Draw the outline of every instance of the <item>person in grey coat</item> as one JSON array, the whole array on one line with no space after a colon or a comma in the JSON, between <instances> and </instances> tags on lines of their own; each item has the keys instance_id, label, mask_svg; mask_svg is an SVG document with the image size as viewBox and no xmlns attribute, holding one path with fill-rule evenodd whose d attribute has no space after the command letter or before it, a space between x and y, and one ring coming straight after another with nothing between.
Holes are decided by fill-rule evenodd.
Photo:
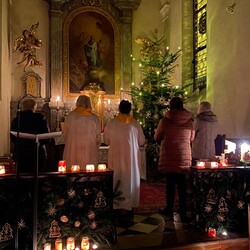
<instances>
[{"instance_id":1,"label":"person in grey coat","mask_svg":"<svg viewBox=\"0 0 250 250\"><path fill-rule=\"evenodd\" d=\"M211 110L211 105L208 101L204 101L202 102L201 102L199 107L198 114L195 116L194 121L195 137L192 143L192 154L193 160L204 159L210 159L215 156L215 140L217 136L218 132L218 122L217 117Z\"/></svg>"}]
</instances>

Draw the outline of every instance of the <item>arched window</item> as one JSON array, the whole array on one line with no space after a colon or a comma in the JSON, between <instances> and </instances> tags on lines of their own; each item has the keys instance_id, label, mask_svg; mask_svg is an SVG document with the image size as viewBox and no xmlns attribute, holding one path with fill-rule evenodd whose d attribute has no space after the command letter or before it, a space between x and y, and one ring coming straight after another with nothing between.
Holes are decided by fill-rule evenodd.
<instances>
[{"instance_id":1,"label":"arched window","mask_svg":"<svg viewBox=\"0 0 250 250\"><path fill-rule=\"evenodd\" d=\"M197 89L200 91L205 88L206 88L207 72L207 24L206 20L207 14L207 0L194 0L194 55L194 90L198 90Z\"/></svg>"}]
</instances>

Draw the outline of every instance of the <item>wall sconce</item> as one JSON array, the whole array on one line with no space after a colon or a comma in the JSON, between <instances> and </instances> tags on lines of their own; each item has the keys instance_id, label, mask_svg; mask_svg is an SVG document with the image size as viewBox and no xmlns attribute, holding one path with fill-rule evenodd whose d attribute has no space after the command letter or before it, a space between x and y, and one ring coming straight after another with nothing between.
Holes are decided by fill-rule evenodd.
<instances>
[{"instance_id":1,"label":"wall sconce","mask_svg":"<svg viewBox=\"0 0 250 250\"><path fill-rule=\"evenodd\" d=\"M234 3L230 6L227 6L226 11L230 14L234 14L234 9L236 5L236 3Z\"/></svg>"}]
</instances>

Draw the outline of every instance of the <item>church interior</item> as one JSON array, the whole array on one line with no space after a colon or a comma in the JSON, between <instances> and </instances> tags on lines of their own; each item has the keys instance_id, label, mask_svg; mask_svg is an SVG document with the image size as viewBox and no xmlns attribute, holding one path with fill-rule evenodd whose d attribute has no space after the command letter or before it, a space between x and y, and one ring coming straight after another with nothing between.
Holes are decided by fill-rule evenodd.
<instances>
[{"instance_id":1,"label":"church interior","mask_svg":"<svg viewBox=\"0 0 250 250\"><path fill-rule=\"evenodd\" d=\"M0 249L31 249L36 250L83 249L237 249L249 249L248 223L250 184L249 166L250 161L250 84L249 63L250 21L249 16L250 4L248 0L101 0L1 0L0 5L0 53L0 112L2 116L0 134L0 187L1 191L0 220ZM118 216L112 212L113 193L112 171L106 169L108 149L104 144L100 146L98 172L91 169L85 172L73 171L68 175L60 173L64 143L62 133L65 117L74 109L77 98L84 93L90 96L93 109L100 119L102 132L110 120L118 114L118 105L122 99L129 99L136 108L135 114L144 128L148 130L148 122L152 117L159 121L156 109L145 110L138 98L149 91L145 84L151 85L155 80L150 75L158 66L147 65L141 58L156 59L163 54L168 62L166 82L161 83L162 89L167 88L168 97L159 92L158 104L164 106L173 93L181 93L185 98L184 107L195 115L201 101L208 101L218 118L219 128L218 134L222 140L218 145L218 154L231 152L229 148L231 144L242 157L236 162L231 158L229 164L222 167L202 162L191 170L192 208L189 212L193 222L189 225L180 222L177 215L174 223L166 220L164 216L158 213L136 213L132 216ZM10 124L22 107L22 103L27 97L37 101L37 111L45 115L51 135L52 141L48 147L47 172L32 176L15 175L15 165L12 158L13 146L10 137ZM157 175L154 164L156 158L143 148L141 154L145 176L144 183L165 182ZM84 200L84 228L80 221L76 207L72 208L75 192L79 192L78 199ZM78 216L72 227L68 226L70 214ZM246 143L245 153L249 156L247 160L242 159L243 149L241 143ZM96 214L89 210L92 201L96 210L101 212ZM22 186L28 192L21 194L16 185ZM155 46L163 46L163 51L154 52ZM219 213L210 213L210 209L217 206ZM67 198L56 200L60 194L68 194ZM55 202L60 209L60 217L56 219L59 209L53 206ZM33 190L35 195L30 199L28 190ZM158 83L162 72L156 71ZM34 218L25 222L21 216ZM146 76L150 83L143 82ZM148 135L153 135L150 127ZM145 63L143 71L141 62Z\"/></svg>"}]
</instances>

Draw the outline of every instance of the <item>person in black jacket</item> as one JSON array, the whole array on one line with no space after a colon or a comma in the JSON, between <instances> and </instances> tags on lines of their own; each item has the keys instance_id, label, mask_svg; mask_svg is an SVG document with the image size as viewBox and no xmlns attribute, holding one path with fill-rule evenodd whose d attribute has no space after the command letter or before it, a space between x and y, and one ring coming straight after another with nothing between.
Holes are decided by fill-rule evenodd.
<instances>
[{"instance_id":1,"label":"person in black jacket","mask_svg":"<svg viewBox=\"0 0 250 250\"><path fill-rule=\"evenodd\" d=\"M43 114L35 112L37 105L36 101L33 99L25 99L22 104L22 111L18 111L17 116L13 120L11 124L11 131L33 134L40 134L49 132L47 122ZM23 173L30 173L34 172L37 166L36 162L37 156L37 144L35 139L29 139L21 138L17 132L17 137L12 135L11 136L11 140L14 145L13 158L15 162L17 167L17 171ZM38 171L41 172L44 170L46 161L46 145L51 140L47 139L39 140L38 163Z\"/></svg>"}]
</instances>

